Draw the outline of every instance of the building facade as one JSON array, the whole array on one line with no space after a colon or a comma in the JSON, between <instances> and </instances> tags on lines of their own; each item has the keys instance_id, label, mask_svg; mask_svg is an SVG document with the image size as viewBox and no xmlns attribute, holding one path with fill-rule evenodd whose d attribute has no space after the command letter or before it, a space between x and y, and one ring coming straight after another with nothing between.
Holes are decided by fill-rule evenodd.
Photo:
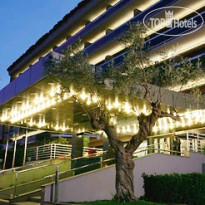
<instances>
[{"instance_id":1,"label":"building facade","mask_svg":"<svg viewBox=\"0 0 205 205\"><path fill-rule=\"evenodd\" d=\"M0 122L3 126L8 124L34 130L42 129L51 131L72 133L75 128L75 133L80 133L85 131L89 126L84 122L78 121L79 126L75 127L74 115L76 107L72 104L66 108L68 112L64 112L65 107L60 103L54 102L53 97L58 86L48 80L44 74L45 68L45 63L49 58L50 55L58 57L65 49L76 42L80 39L82 40L84 53L88 55L90 64L94 65L96 69L105 69L112 60L115 66L121 65L127 52L120 44L118 40L129 28L129 23L136 22L144 23L147 27L147 35L146 44L150 46L150 58L152 62L160 61L160 51L166 52L168 58L174 55L181 55L194 61L201 59L201 67L205 66L205 27L204 23L205 9L205 4L204 0L196 0L194 1L186 0L108 0L104 1L100 0L83 0L79 5L68 14L47 33L43 36L9 67L8 71L12 81L4 88L0 92ZM136 126L131 120L127 123L122 122L117 128L118 133L128 136L132 135L136 130ZM192 87L200 87L201 91L204 92L205 86L205 76L199 79L189 83L182 91L186 94ZM195 113L199 118L195 117L192 121L200 121L205 124L205 112L199 110L199 114ZM173 125L168 119L159 123L162 129ZM155 141L156 146L163 141L163 137L150 140ZM203 128L195 134L191 131L193 136L203 136ZM102 144L98 138L92 144L96 146ZM173 128L163 130L164 134L172 132ZM190 22L189 26L179 26L183 23ZM178 87L173 87L172 92L180 90ZM184 119L184 123L188 123L188 119ZM183 106L183 100L179 104ZM183 125L174 125L183 127ZM194 21L195 25L191 25Z\"/></svg>"}]
</instances>

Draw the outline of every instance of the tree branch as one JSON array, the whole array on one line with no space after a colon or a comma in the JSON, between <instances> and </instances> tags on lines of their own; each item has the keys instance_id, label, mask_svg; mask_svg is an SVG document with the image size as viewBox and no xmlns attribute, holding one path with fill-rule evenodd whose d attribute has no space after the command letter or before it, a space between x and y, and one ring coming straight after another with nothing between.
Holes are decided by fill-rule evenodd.
<instances>
[{"instance_id":1,"label":"tree branch","mask_svg":"<svg viewBox=\"0 0 205 205\"><path fill-rule=\"evenodd\" d=\"M169 117L174 120L177 121L181 120L180 119L180 116L178 115L174 115L173 113L161 112L161 114L159 114L160 119L161 118L165 117Z\"/></svg>"},{"instance_id":2,"label":"tree branch","mask_svg":"<svg viewBox=\"0 0 205 205\"><path fill-rule=\"evenodd\" d=\"M118 136L115 130L115 127L113 126L111 126L107 123L105 123L105 125L104 130L108 137L109 142L111 146L112 146L115 151L118 151L119 146L122 147L124 143L123 142L119 140Z\"/></svg>"}]
</instances>

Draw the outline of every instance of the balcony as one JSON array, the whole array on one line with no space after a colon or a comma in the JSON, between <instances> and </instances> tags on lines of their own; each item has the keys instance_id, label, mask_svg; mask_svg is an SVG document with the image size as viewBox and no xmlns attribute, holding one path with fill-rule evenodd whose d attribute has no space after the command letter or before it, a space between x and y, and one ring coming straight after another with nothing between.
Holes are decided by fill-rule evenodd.
<instances>
[{"instance_id":1,"label":"balcony","mask_svg":"<svg viewBox=\"0 0 205 205\"><path fill-rule=\"evenodd\" d=\"M156 35L156 36L146 41L146 45L148 45L151 47L150 50L151 51L157 48L158 48L166 43L167 43L176 39L180 39L182 37L178 36L174 36ZM188 32L195 29L181 28L173 28L168 30L162 33L169 35L170 34L174 35L177 34L182 34ZM127 51L126 51L113 58L112 60L114 60L114 64L115 66L119 66L122 62L123 63L124 56L126 55ZM103 63L98 66L104 69L108 66L111 61L111 60L108 61ZM194 21L195 19L198 23L200 21L200 17L198 15L194 17ZM200 13L205 20L205 12Z\"/></svg>"},{"instance_id":2,"label":"balcony","mask_svg":"<svg viewBox=\"0 0 205 205\"><path fill-rule=\"evenodd\" d=\"M108 10L93 21L91 22L81 30L73 36L68 39L64 44L54 50L55 52L59 52L59 53L66 49L69 46L76 42L79 38L83 38L86 35L91 32L97 27L99 26L106 21L112 16L127 6L134 1L132 0L128 0L124 1L125 0L121 1L114 6L110 7Z\"/></svg>"},{"instance_id":3,"label":"balcony","mask_svg":"<svg viewBox=\"0 0 205 205\"><path fill-rule=\"evenodd\" d=\"M124 34L128 29L128 23L131 22L142 22L145 15L152 11L153 10L161 7L168 6L178 1L179 0L163 0L156 3L152 6L148 8L142 12L137 15L128 22L127 22L118 28L108 34L96 42L92 44L85 49L85 53L89 55L90 55L101 48L109 44ZM157 12L160 12L158 11L152 13L152 16L156 15Z\"/></svg>"}]
</instances>

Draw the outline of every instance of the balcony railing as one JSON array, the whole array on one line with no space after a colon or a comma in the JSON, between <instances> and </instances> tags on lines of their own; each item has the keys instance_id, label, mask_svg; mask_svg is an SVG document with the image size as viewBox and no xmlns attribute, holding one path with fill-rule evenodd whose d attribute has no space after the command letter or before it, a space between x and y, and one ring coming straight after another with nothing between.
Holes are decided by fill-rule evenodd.
<instances>
[{"instance_id":1,"label":"balcony railing","mask_svg":"<svg viewBox=\"0 0 205 205\"><path fill-rule=\"evenodd\" d=\"M146 41L146 45L150 47L150 51L158 47L175 39L180 38L179 36L171 36L161 35L157 35L152 38ZM116 67L123 63L125 55L129 52L127 51L124 52L118 55L112 59L105 62L99 65L98 68L106 69L111 61L115 63L114 64ZM186 33L189 29L189 33L190 32L189 28L173 28L164 32L164 34L173 34L171 35L177 34L181 34ZM201 17L199 15L195 15L197 16L193 17L194 21L200 21ZM205 11L199 14L205 19ZM205 53L203 53L199 55L199 57L203 55ZM192 59L196 59L194 56Z\"/></svg>"},{"instance_id":2,"label":"balcony railing","mask_svg":"<svg viewBox=\"0 0 205 205\"><path fill-rule=\"evenodd\" d=\"M72 147L71 145L57 144L47 144L45 145L39 146L27 149L27 157L29 160L30 161L34 161L50 159L59 159L70 158L71 156L72 151ZM88 156L90 151L91 151L96 154L98 154L98 155L103 153L103 149L93 148L88 147L84 147L83 150L83 155L84 157Z\"/></svg>"},{"instance_id":3,"label":"balcony railing","mask_svg":"<svg viewBox=\"0 0 205 205\"><path fill-rule=\"evenodd\" d=\"M85 49L85 53L89 55L91 54L102 47L108 44L117 39L121 36L127 31L129 27L129 23L134 22L142 22L144 17L150 12L158 8L168 6L178 1L179 0L161 0L145 10L134 17L129 21L125 23L124 24L108 34L99 40L89 46ZM161 10L156 11L151 13L153 14L148 17L151 17L157 14Z\"/></svg>"},{"instance_id":4,"label":"balcony railing","mask_svg":"<svg viewBox=\"0 0 205 205\"><path fill-rule=\"evenodd\" d=\"M117 4L113 6L108 10L93 21L91 22L87 25L81 30L73 36L68 39L64 44L54 50L56 52L62 52L62 50L64 50L69 46L76 42L79 38L82 38L93 30L101 24L106 21L113 15L118 12L125 7L130 4L133 0L123 0L117 3Z\"/></svg>"}]
</instances>

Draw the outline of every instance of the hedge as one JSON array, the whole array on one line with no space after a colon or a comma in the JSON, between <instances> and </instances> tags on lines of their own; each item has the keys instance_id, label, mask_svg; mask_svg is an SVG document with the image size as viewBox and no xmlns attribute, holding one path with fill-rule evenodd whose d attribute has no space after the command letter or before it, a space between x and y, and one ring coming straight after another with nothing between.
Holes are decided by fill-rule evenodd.
<instances>
[{"instance_id":1,"label":"hedge","mask_svg":"<svg viewBox=\"0 0 205 205\"><path fill-rule=\"evenodd\" d=\"M194 205L205 205L205 174L191 173L193 174L182 174L160 175L149 175L143 174L145 195L145 198L151 201L167 203L180 203Z\"/></svg>"}]
</instances>

